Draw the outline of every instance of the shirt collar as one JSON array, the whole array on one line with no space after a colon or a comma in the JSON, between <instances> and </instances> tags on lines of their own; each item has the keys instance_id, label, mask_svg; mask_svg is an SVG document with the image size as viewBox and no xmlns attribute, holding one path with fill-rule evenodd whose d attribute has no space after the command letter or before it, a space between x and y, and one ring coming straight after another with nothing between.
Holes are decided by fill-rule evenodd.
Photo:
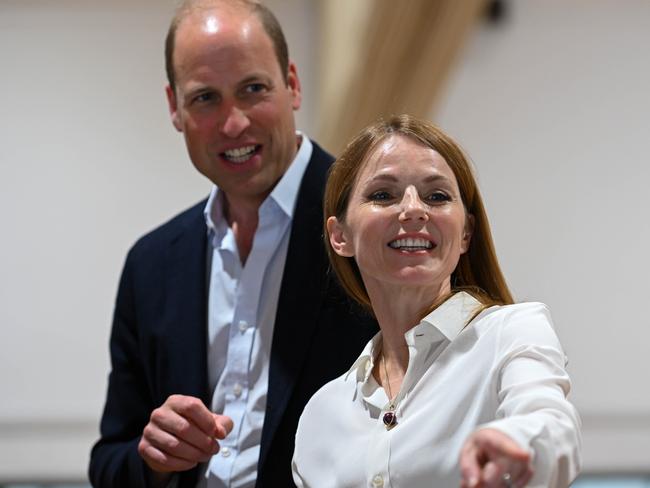
<instances>
[{"instance_id":1,"label":"shirt collar","mask_svg":"<svg viewBox=\"0 0 650 488\"><path fill-rule=\"evenodd\" d=\"M289 218L293 217L295 205L301 182L305 171L312 154L313 146L309 138L297 130L297 136L301 139L301 143L295 158L273 190L270 196L284 212Z\"/></svg>"},{"instance_id":2,"label":"shirt collar","mask_svg":"<svg viewBox=\"0 0 650 488\"><path fill-rule=\"evenodd\" d=\"M313 145L310 139L301 132L296 130L296 134L301 140L300 146L294 159L265 202L272 199L290 219L292 218L301 181L312 154L313 150ZM212 188L208 200L204 209L204 216L208 230L218 234L220 227L224 225L223 210L223 191L215 184Z\"/></svg>"},{"instance_id":3,"label":"shirt collar","mask_svg":"<svg viewBox=\"0 0 650 488\"><path fill-rule=\"evenodd\" d=\"M381 341L381 332L378 332L367 344L361 354L353 364L346 375L346 380L352 372L356 370L356 381L366 382L374 366L374 361L377 356Z\"/></svg>"},{"instance_id":4,"label":"shirt collar","mask_svg":"<svg viewBox=\"0 0 650 488\"><path fill-rule=\"evenodd\" d=\"M424 343L428 344L445 339L450 342L454 340L475 315L482 304L470 294L461 291L453 295L422 319L420 323L405 333L407 345L417 347ZM346 375L346 380L352 372L356 370L356 380L366 383L374 365L381 342L381 332L378 332L366 346L361 354L354 363Z\"/></svg>"},{"instance_id":5,"label":"shirt collar","mask_svg":"<svg viewBox=\"0 0 650 488\"><path fill-rule=\"evenodd\" d=\"M436 329L450 342L455 339L475 315L481 305L479 301L467 292L461 291L453 295L421 320L421 322L417 327L425 324Z\"/></svg>"}]
</instances>

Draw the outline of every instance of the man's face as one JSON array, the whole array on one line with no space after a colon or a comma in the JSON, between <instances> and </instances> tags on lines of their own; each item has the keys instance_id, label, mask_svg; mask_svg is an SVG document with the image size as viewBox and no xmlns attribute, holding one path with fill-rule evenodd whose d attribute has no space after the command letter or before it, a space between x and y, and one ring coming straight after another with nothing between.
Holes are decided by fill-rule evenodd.
<instances>
[{"instance_id":1,"label":"man's face","mask_svg":"<svg viewBox=\"0 0 650 488\"><path fill-rule=\"evenodd\" d=\"M172 120L176 128L183 132L190 157L196 168L224 191L230 203L234 201L258 205L270 192L292 161L298 149L293 111L300 107L300 86L295 67L292 63L285 81L271 41L256 17L245 10L222 9L195 12L184 19L178 27L173 58L176 80L175 93L168 87L167 92Z\"/></svg>"}]
</instances>

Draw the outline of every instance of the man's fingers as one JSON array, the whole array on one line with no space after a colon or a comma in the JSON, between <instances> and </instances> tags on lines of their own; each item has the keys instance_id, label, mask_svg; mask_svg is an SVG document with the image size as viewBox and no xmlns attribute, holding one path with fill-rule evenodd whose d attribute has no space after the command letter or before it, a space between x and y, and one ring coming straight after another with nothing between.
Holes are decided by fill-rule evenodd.
<instances>
[{"instance_id":1,"label":"man's fingers","mask_svg":"<svg viewBox=\"0 0 650 488\"><path fill-rule=\"evenodd\" d=\"M206 453L213 453L215 445L214 432L209 434L199 428L190 420L170 409L162 407L153 411L151 417L150 422L144 431L145 436L153 434L157 429L171 434L175 437L192 445L198 449Z\"/></svg>"},{"instance_id":2,"label":"man's fingers","mask_svg":"<svg viewBox=\"0 0 650 488\"><path fill-rule=\"evenodd\" d=\"M207 462L214 453L218 452L218 443L212 439L209 449L206 450L198 448L192 444L176 436L149 424L144 430L143 437L148 443L163 453L177 458L186 460L194 463L201 462Z\"/></svg>"},{"instance_id":3,"label":"man's fingers","mask_svg":"<svg viewBox=\"0 0 650 488\"><path fill-rule=\"evenodd\" d=\"M152 412L149 423L144 428L142 438L138 446L139 453L152 470L159 472L170 472L187 470L202 462L207 462L219 449L219 444L215 438L224 439L233 428L233 421L227 416L213 414L198 398L180 395L171 395L163 405Z\"/></svg>"},{"instance_id":4,"label":"man's fingers","mask_svg":"<svg viewBox=\"0 0 650 488\"><path fill-rule=\"evenodd\" d=\"M231 418L225 415L213 414L214 420L217 427L216 437L219 439L223 439L232 431L233 427L233 422Z\"/></svg>"},{"instance_id":5,"label":"man's fingers","mask_svg":"<svg viewBox=\"0 0 650 488\"><path fill-rule=\"evenodd\" d=\"M184 418L189 420L202 431L207 435L211 437L215 437L215 423L213 414L203 403L200 399L193 397L178 395L171 395L162 407L167 406Z\"/></svg>"},{"instance_id":6,"label":"man's fingers","mask_svg":"<svg viewBox=\"0 0 650 488\"><path fill-rule=\"evenodd\" d=\"M140 455L145 461L150 468L154 471L164 473L189 470L196 466L197 462L190 461L173 456L160 450L142 439L138 447L138 451Z\"/></svg>"}]
</instances>

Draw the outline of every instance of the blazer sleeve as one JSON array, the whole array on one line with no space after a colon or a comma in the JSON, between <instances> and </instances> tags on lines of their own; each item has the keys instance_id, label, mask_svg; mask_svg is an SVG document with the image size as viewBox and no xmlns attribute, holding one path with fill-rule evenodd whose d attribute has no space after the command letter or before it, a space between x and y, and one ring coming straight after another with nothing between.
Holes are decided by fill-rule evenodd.
<instances>
[{"instance_id":1,"label":"blazer sleeve","mask_svg":"<svg viewBox=\"0 0 650 488\"><path fill-rule=\"evenodd\" d=\"M137 450L142 431L147 422L153 408L151 395L148 389L145 370L141 361L137 327L133 281L134 265L133 252L130 252L122 273L119 285L110 340L110 349L112 368L109 376L107 397L100 426L100 438L91 451L89 470L89 477L93 487L137 487L146 486L145 465Z\"/></svg>"}]
</instances>

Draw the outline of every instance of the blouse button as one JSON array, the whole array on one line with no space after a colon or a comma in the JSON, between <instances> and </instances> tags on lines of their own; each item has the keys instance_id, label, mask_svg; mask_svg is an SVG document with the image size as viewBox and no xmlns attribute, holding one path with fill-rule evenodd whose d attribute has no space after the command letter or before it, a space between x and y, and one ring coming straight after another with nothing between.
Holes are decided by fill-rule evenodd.
<instances>
[{"instance_id":1,"label":"blouse button","mask_svg":"<svg viewBox=\"0 0 650 488\"><path fill-rule=\"evenodd\" d=\"M383 487L384 483L383 477L381 475L377 475L373 478L372 483L372 485L375 487Z\"/></svg>"},{"instance_id":2,"label":"blouse button","mask_svg":"<svg viewBox=\"0 0 650 488\"><path fill-rule=\"evenodd\" d=\"M231 453L229 448L227 447L223 447L221 450L221 455L224 457L229 457Z\"/></svg>"},{"instance_id":3,"label":"blouse button","mask_svg":"<svg viewBox=\"0 0 650 488\"><path fill-rule=\"evenodd\" d=\"M239 329L242 333L244 332L248 329L249 325L245 320L240 320L238 324Z\"/></svg>"}]
</instances>

